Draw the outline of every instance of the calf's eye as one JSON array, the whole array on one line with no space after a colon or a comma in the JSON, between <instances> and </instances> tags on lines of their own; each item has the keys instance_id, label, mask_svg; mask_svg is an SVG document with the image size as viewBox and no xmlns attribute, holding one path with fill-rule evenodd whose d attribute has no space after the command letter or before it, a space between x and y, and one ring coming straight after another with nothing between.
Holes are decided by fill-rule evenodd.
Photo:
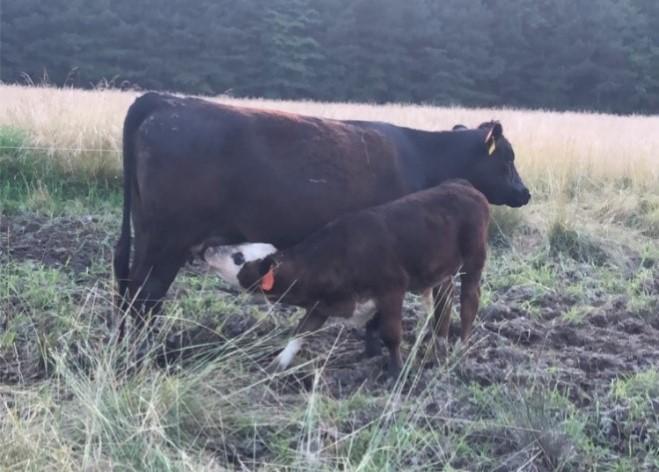
<instances>
[{"instance_id":1,"label":"calf's eye","mask_svg":"<svg viewBox=\"0 0 659 472\"><path fill-rule=\"evenodd\" d=\"M233 262L237 265L241 265L245 263L245 261L244 256L242 252L236 252L231 255Z\"/></svg>"}]
</instances>

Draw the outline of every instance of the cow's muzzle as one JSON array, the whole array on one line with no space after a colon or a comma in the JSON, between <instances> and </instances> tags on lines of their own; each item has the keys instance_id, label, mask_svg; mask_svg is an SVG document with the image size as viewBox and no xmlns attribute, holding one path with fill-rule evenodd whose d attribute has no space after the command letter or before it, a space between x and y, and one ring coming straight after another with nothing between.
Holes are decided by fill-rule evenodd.
<instances>
[{"instance_id":1,"label":"cow's muzzle","mask_svg":"<svg viewBox=\"0 0 659 472\"><path fill-rule=\"evenodd\" d=\"M514 192L511 199L510 204L511 207L516 208L526 205L530 200L531 196L530 192L526 187L522 187Z\"/></svg>"}]
</instances>

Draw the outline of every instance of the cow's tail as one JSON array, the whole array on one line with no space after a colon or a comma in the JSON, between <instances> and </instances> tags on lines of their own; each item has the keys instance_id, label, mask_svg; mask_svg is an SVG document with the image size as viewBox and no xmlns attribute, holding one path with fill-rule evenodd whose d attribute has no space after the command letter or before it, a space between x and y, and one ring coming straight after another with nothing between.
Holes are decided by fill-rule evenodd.
<instances>
[{"instance_id":1,"label":"cow's tail","mask_svg":"<svg viewBox=\"0 0 659 472\"><path fill-rule=\"evenodd\" d=\"M135 139L138 128L147 117L163 103L162 96L156 93L148 93L136 99L127 112L123 128L123 161L124 177L123 181L124 193L123 212L120 235L115 247L115 252L113 261L115 277L118 285L119 304L124 311L128 303L128 295L130 264L131 242L131 213L133 190L137 186L135 181L136 175Z\"/></svg>"}]
</instances>

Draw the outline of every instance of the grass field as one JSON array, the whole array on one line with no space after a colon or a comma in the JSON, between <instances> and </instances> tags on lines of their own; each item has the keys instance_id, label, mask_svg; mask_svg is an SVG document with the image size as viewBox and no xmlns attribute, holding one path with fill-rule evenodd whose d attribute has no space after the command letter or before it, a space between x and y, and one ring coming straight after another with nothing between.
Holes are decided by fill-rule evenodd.
<instances>
[{"instance_id":1,"label":"grass field","mask_svg":"<svg viewBox=\"0 0 659 472\"><path fill-rule=\"evenodd\" d=\"M0 86L0 470L275 470L616 471L659 470L659 118L513 110L472 110L424 106L336 104L226 99L217 100L335 118L377 119L425 129L446 129L459 122L469 126L498 118L516 151L518 170L533 193L532 204L517 210L496 207L490 233L491 251L484 279L482 304L472 342L440 357L422 340L428 319L413 295L406 300L404 350L408 360L403 378L393 387L379 377L383 359L360 360L362 332L333 325L313 336L292 373L272 379L262 370L271 351L284 344L300 313L285 306L270 307L227 293L219 281L199 266L185 267L170 291L163 319L162 341L144 368L130 369L126 348L110 344L106 321L112 316L110 255L118 232L121 198L121 124L134 93Z\"/></svg>"}]
</instances>

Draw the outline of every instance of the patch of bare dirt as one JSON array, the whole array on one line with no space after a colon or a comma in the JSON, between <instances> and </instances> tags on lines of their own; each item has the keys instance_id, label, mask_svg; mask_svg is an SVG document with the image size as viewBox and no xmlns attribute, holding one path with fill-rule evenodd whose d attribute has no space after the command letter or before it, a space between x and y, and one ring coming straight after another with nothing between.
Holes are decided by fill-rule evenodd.
<instances>
[{"instance_id":1,"label":"patch of bare dirt","mask_svg":"<svg viewBox=\"0 0 659 472\"><path fill-rule=\"evenodd\" d=\"M627 376L659 365L659 352L656 342L659 337L659 330L629 313L608 312L605 307L580 324L556 319L550 321L532 318L520 308L496 304L485 308L461 359L453 373L464 383L476 382L484 386L496 384L511 384L530 387L539 385L552 386L567 394L577 405L588 406L595 396L607 394L613 379ZM337 398L347 397L359 390L382 392L388 387L383 373L387 350L383 346L381 356L364 358L363 329L334 324L309 337L297 360L298 364L315 358L314 364L306 369L310 375L314 367L323 367L323 381L329 392ZM404 315L404 351L407 355L417 336L416 330L419 320L418 300L409 296ZM251 315L242 313L234 315L224 323L220 331L223 342L243 332L258 321ZM210 345L213 341L200 334L206 328L195 328L195 332L183 333L179 339L182 344L168 343L172 361L178 348L189 349L195 338L203 345ZM439 362L446 362L445 358L431 356L423 362L413 362L417 377L434 376ZM455 348L459 330L459 320L456 316L452 323L450 344ZM271 310L271 317L294 322L300 317L292 318L290 312ZM274 347L272 353L265 353L261 363L263 368L274 355ZM265 334L269 332L273 325L269 323L258 328ZM418 382L415 388L423 388L425 382ZM282 335L281 346L285 344L287 337ZM422 345L430 347L430 340ZM304 376L305 367L298 376Z\"/></svg>"},{"instance_id":2,"label":"patch of bare dirt","mask_svg":"<svg viewBox=\"0 0 659 472\"><path fill-rule=\"evenodd\" d=\"M41 263L50 267L65 267L77 273L84 272L96 263L109 262L111 255L111 248L115 235L108 234L107 228L99 218L92 216L48 218L44 216L29 215L8 217L3 215L0 219L0 262L12 261L19 262L29 260Z\"/></svg>"}]
</instances>

